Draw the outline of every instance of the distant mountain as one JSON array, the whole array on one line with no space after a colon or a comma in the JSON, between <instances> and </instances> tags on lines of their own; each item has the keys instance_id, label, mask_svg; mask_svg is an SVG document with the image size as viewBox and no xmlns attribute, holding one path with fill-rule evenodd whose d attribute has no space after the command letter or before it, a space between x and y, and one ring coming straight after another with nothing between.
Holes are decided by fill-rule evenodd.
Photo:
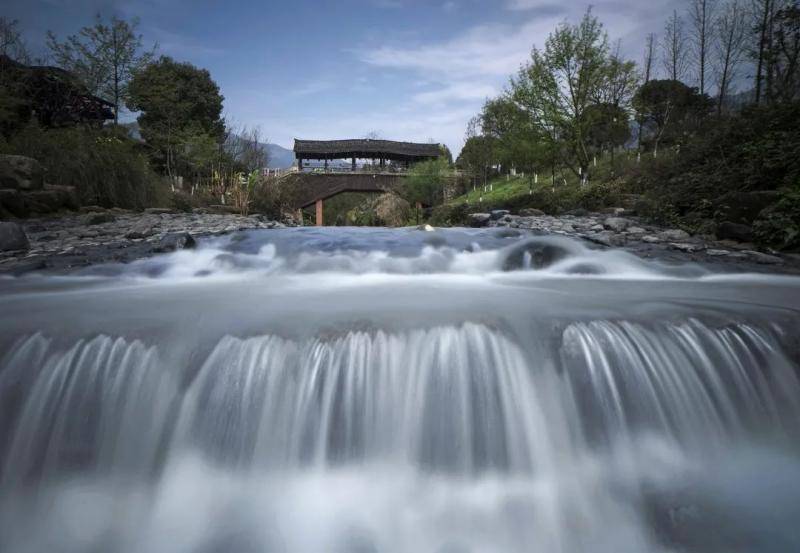
<instances>
[{"instance_id":1,"label":"distant mountain","mask_svg":"<svg viewBox=\"0 0 800 553\"><path fill-rule=\"evenodd\" d=\"M272 143L268 143L264 145L266 147L268 159L268 167L283 169L290 167L295 163L294 151Z\"/></svg>"},{"instance_id":2,"label":"distant mountain","mask_svg":"<svg viewBox=\"0 0 800 553\"><path fill-rule=\"evenodd\" d=\"M295 163L294 152L279 145L271 143L262 143L261 145L265 147L267 154L267 167L274 169L283 169L291 167ZM130 137L136 140L141 140L141 134L137 120L131 122L123 123L119 126L126 128Z\"/></svg>"}]
</instances>

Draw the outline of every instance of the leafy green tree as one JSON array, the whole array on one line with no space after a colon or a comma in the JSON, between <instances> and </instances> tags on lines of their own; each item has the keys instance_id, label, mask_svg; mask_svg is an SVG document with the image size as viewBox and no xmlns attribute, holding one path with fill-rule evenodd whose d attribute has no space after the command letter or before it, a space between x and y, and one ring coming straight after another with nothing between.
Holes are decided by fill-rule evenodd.
<instances>
[{"instance_id":1,"label":"leafy green tree","mask_svg":"<svg viewBox=\"0 0 800 553\"><path fill-rule=\"evenodd\" d=\"M546 40L544 52L534 48L531 61L521 69L517 77L512 80L512 98L528 112L532 122L552 144L554 150L558 141L564 141L567 147L561 161L577 175L586 175L591 157L589 149L586 111L593 103L607 79L608 40L600 22L588 10L578 25L563 24Z\"/></svg>"},{"instance_id":2,"label":"leafy green tree","mask_svg":"<svg viewBox=\"0 0 800 553\"><path fill-rule=\"evenodd\" d=\"M411 167L405 180L402 195L410 204L421 204L433 207L442 201L445 187L448 179L452 177L452 171L450 165L446 159L441 157L436 159L417 163Z\"/></svg>"},{"instance_id":3,"label":"leafy green tree","mask_svg":"<svg viewBox=\"0 0 800 553\"><path fill-rule=\"evenodd\" d=\"M221 116L223 104L223 96L207 70L200 69L188 63L179 63L168 57L162 56L159 60L150 64L135 74L129 86L130 99L129 107L141 112L138 120L143 138L153 148L158 162L169 176L177 176L186 163L185 146L191 137L203 136L219 145L224 140L225 126Z\"/></svg>"},{"instance_id":4,"label":"leafy green tree","mask_svg":"<svg viewBox=\"0 0 800 553\"><path fill-rule=\"evenodd\" d=\"M48 32L47 43L54 59L59 66L73 73L92 93L113 103L115 124L119 123L119 110L127 103L129 97L128 87L134 73L152 60L153 52L142 52L142 36L136 33L139 21L135 19L130 22L113 17L106 23L98 14L93 25L82 28L77 35L69 36L64 42L60 42L52 32Z\"/></svg>"},{"instance_id":5,"label":"leafy green tree","mask_svg":"<svg viewBox=\"0 0 800 553\"><path fill-rule=\"evenodd\" d=\"M707 95L699 93L696 88L689 87L679 81L669 80L652 80L640 88L633 100L635 108L639 117L649 128L649 141L652 146L654 156L657 156L659 145L663 142L675 143L695 130L699 123L712 109L713 103Z\"/></svg>"}]
</instances>

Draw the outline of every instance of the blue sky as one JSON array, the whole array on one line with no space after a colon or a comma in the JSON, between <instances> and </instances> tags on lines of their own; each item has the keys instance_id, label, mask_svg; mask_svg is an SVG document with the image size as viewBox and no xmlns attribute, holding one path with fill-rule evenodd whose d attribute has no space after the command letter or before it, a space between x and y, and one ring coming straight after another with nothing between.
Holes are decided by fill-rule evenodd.
<instances>
[{"instance_id":1,"label":"blue sky","mask_svg":"<svg viewBox=\"0 0 800 553\"><path fill-rule=\"evenodd\" d=\"M549 33L561 20L577 21L590 3L574 0L399 0L279 1L145 0L3 0L2 15L19 20L33 53L44 52L44 35L48 29L63 37L90 23L94 13L138 18L146 42L158 42L160 52L208 69L225 96L225 116L236 123L260 127L265 137L288 148L294 137L327 139L361 137L372 131L387 139L444 142L456 153L461 147L467 120L477 112L485 98L501 91L510 76L529 55L532 45L541 46ZM673 7L684 8L685 0L597 0L591 3L613 40L621 39L624 53L639 61L647 32L660 32Z\"/></svg>"}]
</instances>

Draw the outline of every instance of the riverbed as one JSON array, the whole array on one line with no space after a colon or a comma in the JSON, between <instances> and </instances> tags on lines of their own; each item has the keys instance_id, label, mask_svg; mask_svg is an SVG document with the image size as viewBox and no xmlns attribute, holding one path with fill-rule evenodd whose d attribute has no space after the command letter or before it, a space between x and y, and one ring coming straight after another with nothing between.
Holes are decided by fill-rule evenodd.
<instances>
[{"instance_id":1,"label":"riverbed","mask_svg":"<svg viewBox=\"0 0 800 553\"><path fill-rule=\"evenodd\" d=\"M726 266L687 259L649 257L576 237L516 228L440 229L226 229L199 239L196 247L118 261L106 260L57 272L34 271L0 280L0 550L84 552L487 552L798 551L800 540L800 277L765 273L761 263Z\"/></svg>"}]
</instances>

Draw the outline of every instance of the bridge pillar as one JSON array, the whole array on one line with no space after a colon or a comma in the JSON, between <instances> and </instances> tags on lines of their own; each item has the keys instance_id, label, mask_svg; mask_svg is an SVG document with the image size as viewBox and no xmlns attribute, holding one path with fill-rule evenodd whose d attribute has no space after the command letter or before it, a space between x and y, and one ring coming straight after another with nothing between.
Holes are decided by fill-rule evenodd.
<instances>
[{"instance_id":1,"label":"bridge pillar","mask_svg":"<svg viewBox=\"0 0 800 553\"><path fill-rule=\"evenodd\" d=\"M324 226L323 219L323 200L319 199L315 202L316 222L316 226Z\"/></svg>"},{"instance_id":2,"label":"bridge pillar","mask_svg":"<svg viewBox=\"0 0 800 553\"><path fill-rule=\"evenodd\" d=\"M356 159L354 155L351 160L352 170L353 173L357 172L356 171Z\"/></svg>"}]
</instances>

